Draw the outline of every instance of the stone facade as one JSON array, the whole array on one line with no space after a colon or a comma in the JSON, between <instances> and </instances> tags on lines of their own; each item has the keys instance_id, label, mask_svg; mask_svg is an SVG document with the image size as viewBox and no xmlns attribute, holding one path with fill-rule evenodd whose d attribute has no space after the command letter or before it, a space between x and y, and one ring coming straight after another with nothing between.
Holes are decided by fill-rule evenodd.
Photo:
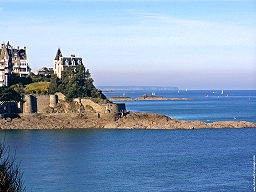
<instances>
[{"instance_id":1,"label":"stone facade","mask_svg":"<svg viewBox=\"0 0 256 192\"><path fill-rule=\"evenodd\" d=\"M73 54L72 54L69 56L62 56L61 50L59 48L56 54L56 55L56 56L54 60L54 66L53 71L54 69L54 74L56 74L58 78L61 78L61 72L65 70L66 68L70 66L75 67L79 65L83 65L82 59L81 57L77 57Z\"/></svg>"},{"instance_id":2,"label":"stone facade","mask_svg":"<svg viewBox=\"0 0 256 192\"><path fill-rule=\"evenodd\" d=\"M4 85L8 86L8 77L12 74L17 74L21 77L23 77L27 75L31 72L31 68L29 66L27 62L27 57L26 48L25 46L22 50L19 46L16 48L15 48L9 44L9 41L6 45L4 44L1 45L0 54L0 86L4 86Z\"/></svg>"}]
</instances>

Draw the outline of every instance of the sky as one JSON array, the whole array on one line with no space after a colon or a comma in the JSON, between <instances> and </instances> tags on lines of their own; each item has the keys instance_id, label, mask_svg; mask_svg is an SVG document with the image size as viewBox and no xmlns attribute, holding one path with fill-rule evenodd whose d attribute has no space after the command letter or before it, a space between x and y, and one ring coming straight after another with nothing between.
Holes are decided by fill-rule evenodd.
<instances>
[{"instance_id":1,"label":"sky","mask_svg":"<svg viewBox=\"0 0 256 192\"><path fill-rule=\"evenodd\" d=\"M37 70L43 67L53 67L53 63L58 47L62 52L63 56L75 55L82 58L86 68L90 70L95 86L175 86L182 89L256 89L256 0L250 0L51 0L0 0L0 40L4 43L10 42L12 46L27 47L28 62L33 70Z\"/></svg>"}]
</instances>

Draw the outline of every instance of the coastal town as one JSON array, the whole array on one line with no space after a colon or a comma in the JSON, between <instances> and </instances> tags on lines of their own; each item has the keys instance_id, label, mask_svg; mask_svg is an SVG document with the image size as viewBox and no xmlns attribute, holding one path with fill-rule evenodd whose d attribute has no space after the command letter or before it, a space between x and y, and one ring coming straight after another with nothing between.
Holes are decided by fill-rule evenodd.
<instances>
[{"instance_id":1,"label":"coastal town","mask_svg":"<svg viewBox=\"0 0 256 192\"><path fill-rule=\"evenodd\" d=\"M59 47L53 62L53 67L48 67L42 66L42 68L32 71L32 69L28 62L28 58L27 49L25 45L23 49L19 46L15 47L11 45L9 41L8 40L7 44L3 43L1 44L0 55L0 87L4 86L8 86L9 82L8 79L15 75L21 77L25 77L29 75L34 76L47 76L51 71L55 74L56 74L58 78L61 78L61 72L66 69L70 66L75 67L79 65L83 65L82 58L80 57L76 57L73 53L69 56L63 56Z\"/></svg>"},{"instance_id":2,"label":"coastal town","mask_svg":"<svg viewBox=\"0 0 256 192\"><path fill-rule=\"evenodd\" d=\"M119 101L133 101L133 99L125 96L121 97L106 98L102 92L94 87L89 71L84 68L82 58L78 57L73 54L69 56L63 56L59 47L53 60L53 68L44 67L38 70L32 71L27 59L28 57L27 48L13 47L8 40L7 44L2 44L0 51L0 88L1 92L0 113L0 129L50 129L73 128L109 128L131 129L135 128L140 129L188 129L211 128L235 128L256 127L255 123L240 121L242 122L235 121L204 123L206 122L198 121L193 122L173 119L167 116L161 114L141 113L130 113L126 109L126 104ZM21 80L29 77L41 81L41 77L46 78L47 82L34 82L43 84L44 90L25 90L30 85L34 83L30 82L21 84ZM146 94L134 100L171 100L191 100L191 98L166 98L161 96L149 95ZM7 94L4 89L14 86L13 91L9 95L12 99L7 100L3 99ZM15 90L20 93L17 98L11 97L16 94ZM15 78L16 84L13 83ZM80 82L80 84L75 83Z\"/></svg>"},{"instance_id":3,"label":"coastal town","mask_svg":"<svg viewBox=\"0 0 256 192\"><path fill-rule=\"evenodd\" d=\"M31 68L27 61L28 55L26 47L22 48L18 47L14 48L9 41L6 45L2 44L0 51L0 82L1 94L0 113L1 117L17 116L29 114L52 112L53 113L68 113L75 110L84 111L87 106L90 106L93 110L97 117L103 116L107 114L113 116L124 115L126 111L124 104L115 104L107 100L107 99L101 92L101 91L94 87L92 78L90 76L89 70L84 67L81 57L76 57L73 53L69 56L63 56L59 47L58 49L55 58L53 58L53 67L51 68L44 67L41 69L32 72ZM68 107L66 105L70 104L71 101L80 106L80 108ZM29 90L27 87L33 84L42 86L33 90L33 88ZM8 95L7 91L10 92L9 97L5 96ZM62 77L62 76L65 71L66 76ZM72 89L72 86L76 86L76 89ZM12 97L17 93L18 97ZM62 88L57 89L57 85ZM77 83L77 79L79 79L79 84ZM55 80L55 84L51 82ZM10 87L12 92L8 88Z\"/></svg>"}]
</instances>

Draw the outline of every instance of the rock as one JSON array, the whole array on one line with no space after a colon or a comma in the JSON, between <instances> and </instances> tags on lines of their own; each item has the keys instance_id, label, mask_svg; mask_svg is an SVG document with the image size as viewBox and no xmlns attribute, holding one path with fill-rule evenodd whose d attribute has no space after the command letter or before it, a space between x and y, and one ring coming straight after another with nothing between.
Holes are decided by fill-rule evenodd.
<instances>
[{"instance_id":1,"label":"rock","mask_svg":"<svg viewBox=\"0 0 256 192\"><path fill-rule=\"evenodd\" d=\"M190 98L166 98L162 96L149 95L145 94L135 99L136 100L193 100Z\"/></svg>"},{"instance_id":2,"label":"rock","mask_svg":"<svg viewBox=\"0 0 256 192\"><path fill-rule=\"evenodd\" d=\"M228 121L208 123L203 122L198 120L196 121L188 121L172 119L169 117L164 115L147 113L135 113L129 114L121 118L106 116L105 117L103 113L99 119L97 113L90 112L80 113L72 113L72 115L68 113L39 114L27 116L23 116L20 118L13 118L10 122L4 119L0 119L0 128L3 129L54 129L77 128L96 128L119 129L190 129L213 128L244 128L249 127L251 128L256 127L256 123L241 121L242 122L232 121Z\"/></svg>"}]
</instances>

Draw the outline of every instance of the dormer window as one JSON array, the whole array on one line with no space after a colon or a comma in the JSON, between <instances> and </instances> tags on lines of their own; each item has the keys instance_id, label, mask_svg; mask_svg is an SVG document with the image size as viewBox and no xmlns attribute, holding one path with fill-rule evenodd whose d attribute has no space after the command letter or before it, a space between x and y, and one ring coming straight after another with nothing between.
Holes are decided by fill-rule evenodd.
<instances>
[{"instance_id":1,"label":"dormer window","mask_svg":"<svg viewBox=\"0 0 256 192\"><path fill-rule=\"evenodd\" d=\"M75 66L75 61L76 60L72 59L72 65Z\"/></svg>"},{"instance_id":2,"label":"dormer window","mask_svg":"<svg viewBox=\"0 0 256 192\"><path fill-rule=\"evenodd\" d=\"M65 65L69 65L69 63L67 59L65 61Z\"/></svg>"}]
</instances>

